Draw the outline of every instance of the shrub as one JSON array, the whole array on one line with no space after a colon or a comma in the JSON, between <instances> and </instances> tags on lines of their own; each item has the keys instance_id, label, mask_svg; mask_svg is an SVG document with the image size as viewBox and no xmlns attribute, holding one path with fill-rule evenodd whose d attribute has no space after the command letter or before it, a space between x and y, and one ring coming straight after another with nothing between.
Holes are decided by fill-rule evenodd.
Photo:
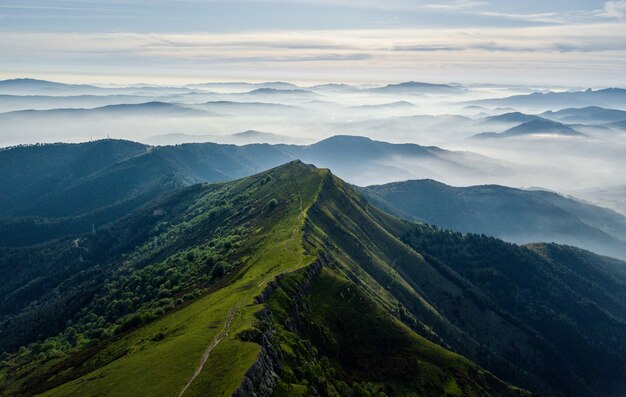
<instances>
[{"instance_id":1,"label":"shrub","mask_svg":"<svg viewBox=\"0 0 626 397\"><path fill-rule=\"evenodd\" d=\"M133 314L125 319L115 330L114 332L115 334L119 334L136 327L140 326L143 322L141 316L137 314Z\"/></svg>"},{"instance_id":2,"label":"shrub","mask_svg":"<svg viewBox=\"0 0 626 397\"><path fill-rule=\"evenodd\" d=\"M224 276L230 269L230 265L224 261L219 261L215 266L214 270L213 268L212 276L214 279L218 279Z\"/></svg>"},{"instance_id":3,"label":"shrub","mask_svg":"<svg viewBox=\"0 0 626 397\"><path fill-rule=\"evenodd\" d=\"M267 205L269 210L271 210L278 206L278 202L277 199L274 198L270 200Z\"/></svg>"},{"instance_id":4,"label":"shrub","mask_svg":"<svg viewBox=\"0 0 626 397\"><path fill-rule=\"evenodd\" d=\"M267 175L266 177L261 180L261 184L263 185L271 181L272 180L272 176L271 175Z\"/></svg>"}]
</instances>

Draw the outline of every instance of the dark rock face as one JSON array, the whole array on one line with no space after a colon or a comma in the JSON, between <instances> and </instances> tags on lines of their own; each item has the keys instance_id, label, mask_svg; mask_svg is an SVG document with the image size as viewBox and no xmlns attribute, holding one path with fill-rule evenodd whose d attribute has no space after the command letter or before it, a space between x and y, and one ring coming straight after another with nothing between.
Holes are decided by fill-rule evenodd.
<instances>
[{"instance_id":1,"label":"dark rock face","mask_svg":"<svg viewBox=\"0 0 626 397\"><path fill-rule=\"evenodd\" d=\"M236 397L269 397L276 386L279 372L283 359L282 352L273 345L274 341L272 323L272 312L267 306L257 314L262 324L258 329L244 331L238 335L242 340L257 343L261 346L261 350L254 364L249 368L240 385L231 396ZM295 318L299 318L297 305L301 305L306 292L310 287L312 278L321 270L322 265L319 261L304 269L305 276L300 286L298 295L295 299L296 307L291 308L296 312ZM280 275L269 284L255 300L258 303L264 303L277 286L284 275Z\"/></svg>"},{"instance_id":2,"label":"dark rock face","mask_svg":"<svg viewBox=\"0 0 626 397\"><path fill-rule=\"evenodd\" d=\"M269 339L272 337L271 326L263 333L259 333L261 350L257 359L253 365L249 368L238 389L233 393L232 397L269 397L272 393L276 385L278 376L276 372L280 369L282 358L280 351L275 349Z\"/></svg>"}]
</instances>

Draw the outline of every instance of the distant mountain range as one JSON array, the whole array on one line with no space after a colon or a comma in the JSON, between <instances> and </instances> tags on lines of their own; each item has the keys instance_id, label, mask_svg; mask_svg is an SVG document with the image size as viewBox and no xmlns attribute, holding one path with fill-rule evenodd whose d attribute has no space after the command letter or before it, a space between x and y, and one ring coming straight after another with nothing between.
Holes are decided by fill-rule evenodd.
<instances>
[{"instance_id":1,"label":"distant mountain range","mask_svg":"<svg viewBox=\"0 0 626 397\"><path fill-rule=\"evenodd\" d=\"M285 82L265 82L261 83L239 82L214 82L210 83L199 83L186 85L187 87L194 88L210 89L215 89L233 91L247 92L254 89L262 88L266 88L282 90L296 89L299 88L297 85Z\"/></svg>"},{"instance_id":2,"label":"distant mountain range","mask_svg":"<svg viewBox=\"0 0 626 397\"><path fill-rule=\"evenodd\" d=\"M272 96L276 95L291 96L295 96L302 97L300 96L313 97L317 95L311 91L306 90L302 89L286 89L264 88L258 88L247 93L250 95L263 95Z\"/></svg>"},{"instance_id":3,"label":"distant mountain range","mask_svg":"<svg viewBox=\"0 0 626 397\"><path fill-rule=\"evenodd\" d=\"M191 107L210 111L214 113L230 115L246 115L253 114L261 116L269 114L274 115L283 115L287 112L292 113L302 113L307 111L299 106L262 102L247 102L225 101L211 101L205 103L199 104Z\"/></svg>"},{"instance_id":4,"label":"distant mountain range","mask_svg":"<svg viewBox=\"0 0 626 397\"><path fill-rule=\"evenodd\" d=\"M232 134L231 137L235 139L239 139L244 142L247 142L257 140L263 140L259 143L274 143L270 141L282 141L286 139L290 139L289 137L277 134L259 131L253 130L248 130L241 132Z\"/></svg>"},{"instance_id":5,"label":"distant mountain range","mask_svg":"<svg viewBox=\"0 0 626 397\"><path fill-rule=\"evenodd\" d=\"M70 91L87 91L91 92L96 91L103 90L102 88L91 85L81 84L68 84L28 78L19 78L17 79L13 79L0 81L0 92L4 94L20 94L24 93L31 94L34 92L46 93L50 94Z\"/></svg>"},{"instance_id":6,"label":"distant mountain range","mask_svg":"<svg viewBox=\"0 0 626 397\"><path fill-rule=\"evenodd\" d=\"M435 84L410 81L397 84L390 84L383 87L378 87L369 89L369 91L376 93L387 94L414 95L427 94L449 94L460 93L465 90L461 87L444 84Z\"/></svg>"},{"instance_id":7,"label":"distant mountain range","mask_svg":"<svg viewBox=\"0 0 626 397\"><path fill-rule=\"evenodd\" d=\"M519 112L511 112L498 115L486 117L484 119L485 122L504 123L523 123L539 119L542 117L535 115L526 114Z\"/></svg>"},{"instance_id":8,"label":"distant mountain range","mask_svg":"<svg viewBox=\"0 0 626 397\"><path fill-rule=\"evenodd\" d=\"M307 87L306 88L312 91L320 93L353 93L362 91L363 89L360 87L342 83L328 83L326 84L320 84Z\"/></svg>"},{"instance_id":9,"label":"distant mountain range","mask_svg":"<svg viewBox=\"0 0 626 397\"><path fill-rule=\"evenodd\" d=\"M179 105L161 102L149 102L145 103L108 105L89 109L81 108L54 109L44 110L23 110L4 113L0 113L0 119L22 119L26 118L30 121L38 121L42 119L64 117L62 118L73 117L120 116L154 116L158 117L169 116L209 116L211 113L204 111L190 108Z\"/></svg>"},{"instance_id":10,"label":"distant mountain range","mask_svg":"<svg viewBox=\"0 0 626 397\"><path fill-rule=\"evenodd\" d=\"M137 104L150 102L154 100L151 96L143 96L119 94L113 94L111 95L85 95L63 96L41 95L0 95L0 112L5 112L34 109L35 110L43 110L67 108L92 108L110 105Z\"/></svg>"},{"instance_id":11,"label":"distant mountain range","mask_svg":"<svg viewBox=\"0 0 626 397\"><path fill-rule=\"evenodd\" d=\"M406 101L399 101L395 102L389 103L370 105L361 105L349 107L349 109L354 110L361 110L365 111L378 110L415 110L416 106L410 102Z\"/></svg>"},{"instance_id":12,"label":"distant mountain range","mask_svg":"<svg viewBox=\"0 0 626 397\"><path fill-rule=\"evenodd\" d=\"M305 87L285 82L264 82L260 83L240 82L218 82L189 84L183 87L176 87L140 85L113 87L109 86L105 87L85 84L68 84L28 78L0 81L0 94L25 95L99 95L127 92L154 92L159 91L173 93L189 93L199 90L206 90L216 92L228 93L277 94L286 93L304 95L314 95L314 92L364 92L414 94L443 93L459 93L464 91L463 87L444 84L435 84L412 81L378 87L359 87L346 84L322 84Z\"/></svg>"},{"instance_id":13,"label":"distant mountain range","mask_svg":"<svg viewBox=\"0 0 626 397\"><path fill-rule=\"evenodd\" d=\"M225 144L234 144L241 145L258 143L281 144L302 144L305 140L284 135L253 130L246 131L232 134L222 135L196 135L180 133L165 134L150 137L142 140L142 142L152 145L175 145L189 143L211 142Z\"/></svg>"},{"instance_id":14,"label":"distant mountain range","mask_svg":"<svg viewBox=\"0 0 626 397\"><path fill-rule=\"evenodd\" d=\"M494 185L463 187L453 187L431 180L415 180L368 187L361 190L373 203L383 209L408 219L418 220L447 229L462 232L480 233L518 243L527 243L545 241L578 246L598 253L626 259L626 217L619 213L554 193L540 190L523 190Z\"/></svg>"},{"instance_id":15,"label":"distant mountain range","mask_svg":"<svg viewBox=\"0 0 626 397\"><path fill-rule=\"evenodd\" d=\"M541 110L558 110L566 108L595 107L626 109L626 89L616 88L606 88L608 89L565 92L535 93L523 95L517 95L504 98L488 99L471 101L467 104L486 106L501 106L528 109Z\"/></svg>"},{"instance_id":16,"label":"distant mountain range","mask_svg":"<svg viewBox=\"0 0 626 397\"><path fill-rule=\"evenodd\" d=\"M506 138L530 136L542 135L557 136L582 137L586 135L577 131L571 127L558 122L541 118L531 118L530 120L500 133L494 133L490 132L474 135L473 138L478 138L482 139L491 138Z\"/></svg>"},{"instance_id":17,"label":"distant mountain range","mask_svg":"<svg viewBox=\"0 0 626 397\"><path fill-rule=\"evenodd\" d=\"M591 107L579 108L569 108L560 110L555 112L549 111L541 114L542 117L557 120L564 123L575 123L592 124L599 123L599 124L623 121L626 120L626 111L613 109L608 109L595 106L589 106Z\"/></svg>"},{"instance_id":18,"label":"distant mountain range","mask_svg":"<svg viewBox=\"0 0 626 397\"><path fill-rule=\"evenodd\" d=\"M105 87L83 84L68 84L28 78L20 78L0 81L0 94L23 95L96 95L123 94L130 94L135 95L160 93L181 94L193 92L191 89L183 87L153 86L147 85L141 85L114 87Z\"/></svg>"}]
</instances>

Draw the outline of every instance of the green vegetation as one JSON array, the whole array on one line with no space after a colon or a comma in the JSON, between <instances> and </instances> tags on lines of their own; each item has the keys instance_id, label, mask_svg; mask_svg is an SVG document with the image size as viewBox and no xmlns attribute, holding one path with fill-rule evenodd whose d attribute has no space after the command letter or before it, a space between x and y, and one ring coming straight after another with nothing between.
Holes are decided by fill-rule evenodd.
<instances>
[{"instance_id":1,"label":"green vegetation","mask_svg":"<svg viewBox=\"0 0 626 397\"><path fill-rule=\"evenodd\" d=\"M463 187L454 187L432 180L415 180L361 188L358 190L381 209L406 219L424 222L446 229L488 235L519 243L549 241L572 245L617 258L626 259L626 217L614 211L551 192L538 190L524 190L495 185L486 185Z\"/></svg>"},{"instance_id":2,"label":"green vegetation","mask_svg":"<svg viewBox=\"0 0 626 397\"><path fill-rule=\"evenodd\" d=\"M120 257L112 281L104 282L89 304L79 311L61 335L49 338L42 343L48 345L66 341L69 335L90 336L92 327L105 328L98 336L105 341L85 351L99 340L84 344L73 343L66 352L75 354L66 359L37 356L39 343L31 345L5 360L4 371L6 392L20 388L27 393L44 390L59 384L63 386L49 391L49 395L62 395L80 390L80 394L90 395L120 387L126 395L153 395L158 390L181 389L194 372L204 351L226 321L230 322L228 333L211 353L205 365L208 369L198 375L199 383L192 383L187 393L191 395L207 390L234 390L258 353L258 345L239 340L237 333L251 327L260 308L252 304L255 297L279 274L296 269L310 262L301 245L304 210L313 200L319 186L320 173L311 173L307 166L291 166L275 170L270 183L260 183L265 174L225 185L211 185L194 189L192 204L182 206L182 214L167 205L157 207L173 221L157 221L158 234L146 236L146 242ZM190 304L184 304L204 292L201 287L207 287L229 271L230 263L236 264L224 286ZM276 194L287 204L267 213L264 205ZM137 218L117 223L114 229L128 228ZM227 366L227 372L212 372L215 367ZM154 367L149 364L166 358L167 362ZM183 306L169 315L162 316L177 305ZM150 207L145 212L151 216L156 210ZM155 258L165 258L155 264L151 264ZM148 324L125 334L143 323ZM105 320L118 318L115 323ZM237 356L236 365L231 362Z\"/></svg>"},{"instance_id":3,"label":"green vegetation","mask_svg":"<svg viewBox=\"0 0 626 397\"><path fill-rule=\"evenodd\" d=\"M525 394L507 386L465 359L423 338L385 311L367 296L367 292L330 268L324 268L313 280L310 291L301 304L305 309L300 314L300 318L289 317L281 307L292 296L297 296L297 290L284 289L275 299L271 306L276 316L274 320L275 329L279 330L278 339L287 353L279 385L275 394L288 396L298 390L303 395L313 395L313 389L322 395L333 396L355 395L362 396L441 395L487 396L520 395ZM301 323L298 332L289 331L282 324Z\"/></svg>"},{"instance_id":4,"label":"green vegetation","mask_svg":"<svg viewBox=\"0 0 626 397\"><path fill-rule=\"evenodd\" d=\"M161 198L193 183L226 181L250 175L278 165L294 158L285 147L262 145L239 146L208 143L160 147L150 147L134 142L110 139L78 144L55 144L24 146L0 150L0 169L4 170L0 190L0 246L26 246L64 237L88 232L121 218L152 200Z\"/></svg>"},{"instance_id":5,"label":"green vegetation","mask_svg":"<svg viewBox=\"0 0 626 397\"><path fill-rule=\"evenodd\" d=\"M481 168L472 158L437 148L414 145L397 145L355 136L335 136L311 145L284 145L252 144L243 146L201 143L151 147L134 142L110 139L78 144L50 144L15 147L0 150L0 165L3 175L0 192L0 247L21 247L88 232L121 218L149 202L196 183L227 181L248 176L296 159L331 168L342 175L351 175L353 180L360 180L363 175L381 175L398 170L394 167L382 165L390 158L410 156L418 161L427 161L437 168L443 166L451 172L474 172L476 167ZM264 184L270 182L271 177L260 182Z\"/></svg>"},{"instance_id":6,"label":"green vegetation","mask_svg":"<svg viewBox=\"0 0 626 397\"><path fill-rule=\"evenodd\" d=\"M231 396L237 389L277 395L368 396L518 396L530 394L499 379L550 395L617 395L626 389L619 374L625 371L626 303L624 263L571 248L553 245L517 246L483 236L453 233L395 218L371 206L364 198L330 172L295 162L234 182L192 186L142 208L112 224L76 238L0 252L0 272L9 282L0 288L0 343L3 353L0 368L0 395L134 395Z\"/></svg>"}]
</instances>

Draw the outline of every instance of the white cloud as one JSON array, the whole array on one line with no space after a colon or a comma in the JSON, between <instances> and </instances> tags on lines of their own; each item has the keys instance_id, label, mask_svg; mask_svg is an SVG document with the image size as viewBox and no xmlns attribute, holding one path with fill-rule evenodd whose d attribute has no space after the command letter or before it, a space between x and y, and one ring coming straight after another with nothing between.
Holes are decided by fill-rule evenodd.
<instances>
[{"instance_id":1,"label":"white cloud","mask_svg":"<svg viewBox=\"0 0 626 397\"><path fill-rule=\"evenodd\" d=\"M626 26L615 23L563 25L511 28L430 28L283 31L234 33L153 33L149 34L127 33L66 34L62 33L4 33L0 37L0 51L9 58L29 55L64 56L68 55L89 57L116 53L139 57L162 56L167 58L202 57L231 58L241 56L269 54L278 55L314 55L336 53L348 54L367 53L377 56L389 55L399 49L419 48L432 51L460 51L483 50L495 52L529 52L542 53L565 52L598 53L609 51L626 51Z\"/></svg>"},{"instance_id":2,"label":"white cloud","mask_svg":"<svg viewBox=\"0 0 626 397\"><path fill-rule=\"evenodd\" d=\"M438 10L450 11L465 10L483 6L487 4L487 1L471 0L452 0L436 3L426 4L425 7L428 8Z\"/></svg>"},{"instance_id":3,"label":"white cloud","mask_svg":"<svg viewBox=\"0 0 626 397\"><path fill-rule=\"evenodd\" d=\"M626 0L611 0L606 2L604 7L605 15L611 17L617 18L622 21L626 20Z\"/></svg>"},{"instance_id":4,"label":"white cloud","mask_svg":"<svg viewBox=\"0 0 626 397\"><path fill-rule=\"evenodd\" d=\"M418 71L443 76L450 80L468 79L472 73L494 74L505 70L507 74L543 77L552 73L585 82L590 78L614 79L615 83L623 84L617 76L626 74L626 25L619 23L561 25L515 28L473 28L459 29L439 28L285 31L238 33L139 34L135 33L71 34L53 33L3 33L0 37L0 53L5 54L0 70L5 75L12 70L69 71L79 70L94 73L168 73L180 75L219 72L256 79L261 75L284 76L296 74L303 76L326 75L336 79L348 70L351 75L375 76L383 81Z\"/></svg>"}]
</instances>

